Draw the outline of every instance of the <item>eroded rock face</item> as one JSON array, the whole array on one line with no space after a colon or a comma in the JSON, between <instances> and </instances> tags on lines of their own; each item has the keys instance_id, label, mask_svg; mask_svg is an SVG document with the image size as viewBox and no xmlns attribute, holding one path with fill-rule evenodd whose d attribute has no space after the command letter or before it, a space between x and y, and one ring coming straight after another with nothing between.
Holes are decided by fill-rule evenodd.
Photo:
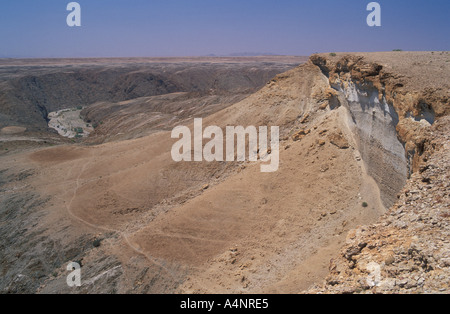
<instances>
[{"instance_id":1,"label":"eroded rock face","mask_svg":"<svg viewBox=\"0 0 450 314\"><path fill-rule=\"evenodd\" d=\"M328 78L331 86L337 93L328 93L328 102L331 109L340 106L344 106L349 110L351 117L349 124L354 130L362 157L366 164L369 173L377 182L381 190L383 201L386 207L390 207L395 202L397 193L404 185L408 177L419 168L428 144L430 126L435 122L436 118L444 115L448 112L445 93L432 93L429 88L422 90L412 90L405 87L404 79L399 75L388 72L382 65L367 61L362 57L354 55L346 55L336 61L319 55L311 56L311 62L319 67Z\"/></svg>"},{"instance_id":2,"label":"eroded rock face","mask_svg":"<svg viewBox=\"0 0 450 314\"><path fill-rule=\"evenodd\" d=\"M401 192L395 205L374 225L361 227L348 233L347 242L340 255L330 263L330 274L323 285L312 288L308 293L448 293L450 273L450 245L448 240L450 235L450 193L449 175L450 169L448 162L450 155L449 145L450 137L450 117L446 117L433 126L435 136L432 141L435 151L411 178Z\"/></svg>"},{"instance_id":3,"label":"eroded rock face","mask_svg":"<svg viewBox=\"0 0 450 314\"><path fill-rule=\"evenodd\" d=\"M353 130L358 143L361 155L366 164L368 172L376 181L380 188L384 205L388 208L395 202L397 192L404 186L407 176L407 161L404 147L398 138L396 128L399 120L396 112L392 106L387 103L385 98L380 99L378 91L370 84L356 84L352 81L339 81L338 78L332 86L341 93L340 101L349 111L351 115L351 119L348 123Z\"/></svg>"},{"instance_id":4,"label":"eroded rock face","mask_svg":"<svg viewBox=\"0 0 450 314\"><path fill-rule=\"evenodd\" d=\"M429 127L437 118L446 116L450 113L449 98L448 90L436 87L424 86L418 90L416 85L407 85L410 78L392 72L375 62L366 61L363 56L351 55L346 55L336 60L319 55L315 55L310 58L312 63L318 66L329 79L331 86L346 93L349 104L357 100L355 96L364 102L361 95L368 93L367 97L371 97L372 106L375 106L376 98L374 93L378 93L378 102L388 108L385 112L390 114L398 135L399 140L405 147L411 173L417 170L422 159L420 157L426 149ZM330 105L336 105L337 96L329 98Z\"/></svg>"},{"instance_id":5,"label":"eroded rock face","mask_svg":"<svg viewBox=\"0 0 450 314\"><path fill-rule=\"evenodd\" d=\"M348 233L347 242L339 256L330 263L330 274L322 285L310 289L307 293L448 293L450 273L449 255L450 249L448 241L450 230L448 219L450 206L448 176L449 172L449 121L448 90L406 87L408 79L388 72L381 65L366 61L361 57L350 55L334 61L322 56L312 56L311 61L319 67L339 94L329 99L329 103L346 107L350 112L362 155L370 173L378 183L387 203L394 199L395 203L377 224L361 227ZM400 186L406 177L410 177L395 199L391 193Z\"/></svg>"}]
</instances>

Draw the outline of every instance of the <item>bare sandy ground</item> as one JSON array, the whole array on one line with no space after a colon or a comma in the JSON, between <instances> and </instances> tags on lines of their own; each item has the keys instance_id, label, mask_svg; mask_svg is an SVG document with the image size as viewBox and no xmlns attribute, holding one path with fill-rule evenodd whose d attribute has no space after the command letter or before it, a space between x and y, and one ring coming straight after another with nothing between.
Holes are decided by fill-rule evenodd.
<instances>
[{"instance_id":1,"label":"bare sandy ground","mask_svg":"<svg viewBox=\"0 0 450 314\"><path fill-rule=\"evenodd\" d=\"M11 135L20 134L26 131L26 128L22 127L10 126L9 127L5 127L0 130L0 134L5 135Z\"/></svg>"}]
</instances>

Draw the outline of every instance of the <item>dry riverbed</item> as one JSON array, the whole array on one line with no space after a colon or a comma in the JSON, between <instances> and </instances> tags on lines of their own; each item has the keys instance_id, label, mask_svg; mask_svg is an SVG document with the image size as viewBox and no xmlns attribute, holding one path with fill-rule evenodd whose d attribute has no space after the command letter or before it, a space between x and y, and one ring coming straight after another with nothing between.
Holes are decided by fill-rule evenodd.
<instances>
[{"instance_id":1,"label":"dry riverbed","mask_svg":"<svg viewBox=\"0 0 450 314\"><path fill-rule=\"evenodd\" d=\"M48 126L53 129L54 129L62 136L70 138L77 138L86 137L95 130L92 125L84 121L80 114L83 108L81 107L76 107L78 108L59 110L61 111L52 112L48 114L49 121Z\"/></svg>"}]
</instances>

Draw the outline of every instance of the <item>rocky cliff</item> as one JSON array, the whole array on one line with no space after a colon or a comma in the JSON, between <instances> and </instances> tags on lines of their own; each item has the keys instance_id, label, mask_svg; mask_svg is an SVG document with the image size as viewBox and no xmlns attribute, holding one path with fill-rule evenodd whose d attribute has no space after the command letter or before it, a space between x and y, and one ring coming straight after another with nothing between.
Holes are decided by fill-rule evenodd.
<instances>
[{"instance_id":1,"label":"rocky cliff","mask_svg":"<svg viewBox=\"0 0 450 314\"><path fill-rule=\"evenodd\" d=\"M395 204L373 225L359 227L348 234L346 243L339 256L330 261L330 273L325 283L310 289L307 293L448 293L450 280L449 210L450 206L449 161L449 98L447 61L439 66L441 71L433 71L434 77L429 80L423 78L430 74L424 71L422 79L412 70L399 65L396 72L373 59L383 60L383 56L368 56L346 55L333 58L316 54L310 61L320 67L334 89L329 98L330 104L346 106L352 114L362 153L372 175L379 184L382 191L384 186L376 176L381 166L392 167L392 186L397 187L401 184L401 176L406 169L408 177L405 185L395 198ZM377 156L364 148L368 142L378 142L384 153ZM389 128L396 131L398 142L394 145L384 137ZM373 127L380 116L385 121L386 129L373 133ZM360 112L368 110L373 116L373 122L360 117ZM389 155L396 158L382 158ZM440 55L448 56L447 52Z\"/></svg>"}]
</instances>

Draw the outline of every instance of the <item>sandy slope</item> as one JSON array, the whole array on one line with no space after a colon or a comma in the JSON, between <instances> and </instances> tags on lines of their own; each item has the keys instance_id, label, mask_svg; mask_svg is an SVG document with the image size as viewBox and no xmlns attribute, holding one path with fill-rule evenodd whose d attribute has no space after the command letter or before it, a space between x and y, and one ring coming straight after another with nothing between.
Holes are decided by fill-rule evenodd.
<instances>
[{"instance_id":1,"label":"sandy slope","mask_svg":"<svg viewBox=\"0 0 450 314\"><path fill-rule=\"evenodd\" d=\"M125 261L137 254L146 257L141 267L150 262L161 267L161 273L155 285L162 285L166 281L183 279L183 284L174 290L182 292L294 292L306 287L325 274L330 256L338 250L348 229L373 220L385 210L380 201L378 188L366 173L353 143L349 149L340 149L329 142L328 135L338 132L343 132L352 144L351 132L346 127L346 110L332 111L318 110L317 101L310 97L313 92L328 87L318 68L310 65L292 71L277 78L260 92L231 107L206 118L203 124L234 125L281 125L285 139L282 146L280 171L269 174L260 173L259 164L193 163L174 163L169 154L173 143L168 132L162 132L138 139L89 147L63 146L33 153L27 158L40 172L31 182L41 194L52 195L57 210L51 213L54 219L68 217L76 224L97 234L114 233L120 235L105 252ZM310 128L312 132L301 141L294 142L289 136L301 127ZM298 118L310 113L310 122L299 125ZM367 209L361 206L363 200L371 204ZM203 192L202 186L207 183L212 186ZM320 146L317 139L323 139L325 144Z\"/></svg>"}]
</instances>

